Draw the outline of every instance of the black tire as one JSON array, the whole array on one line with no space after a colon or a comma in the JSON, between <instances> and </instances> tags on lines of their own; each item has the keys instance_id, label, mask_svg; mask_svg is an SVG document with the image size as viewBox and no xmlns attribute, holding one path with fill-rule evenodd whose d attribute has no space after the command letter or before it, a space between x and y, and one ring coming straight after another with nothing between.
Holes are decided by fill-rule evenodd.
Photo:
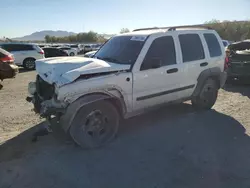
<instances>
[{"instance_id":1,"label":"black tire","mask_svg":"<svg viewBox=\"0 0 250 188\"><path fill-rule=\"evenodd\" d=\"M194 97L193 97L191 101L194 108L200 110L208 110L212 108L215 103L217 99L218 94L218 90L219 88L217 82L214 80L209 78L209 79L206 80L198 96Z\"/></svg>"},{"instance_id":2,"label":"black tire","mask_svg":"<svg viewBox=\"0 0 250 188\"><path fill-rule=\"evenodd\" d=\"M68 55L73 56L74 56L76 55L72 52Z\"/></svg>"},{"instance_id":3,"label":"black tire","mask_svg":"<svg viewBox=\"0 0 250 188\"><path fill-rule=\"evenodd\" d=\"M77 144L83 148L87 149L91 149L100 147L108 143L114 138L117 133L119 125L119 114L115 106L108 101L99 101L90 104L81 108L77 113L73 121L69 131L70 135Z\"/></svg>"},{"instance_id":4,"label":"black tire","mask_svg":"<svg viewBox=\"0 0 250 188\"><path fill-rule=\"evenodd\" d=\"M37 61L33 58L28 58L24 60L23 63L23 67L27 70L35 70L35 61Z\"/></svg>"}]
</instances>

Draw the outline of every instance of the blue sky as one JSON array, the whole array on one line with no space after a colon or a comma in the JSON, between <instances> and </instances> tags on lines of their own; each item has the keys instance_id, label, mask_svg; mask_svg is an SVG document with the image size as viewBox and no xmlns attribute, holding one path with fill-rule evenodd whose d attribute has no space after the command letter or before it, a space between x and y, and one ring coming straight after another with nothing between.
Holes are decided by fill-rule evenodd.
<instances>
[{"instance_id":1,"label":"blue sky","mask_svg":"<svg viewBox=\"0 0 250 188\"><path fill-rule=\"evenodd\" d=\"M26 35L36 31L47 30L63 30L77 32L85 32L91 30L101 33L118 33L122 27L126 27L132 29L143 27L180 25L204 23L204 22L212 19L225 20L250 20L250 0L175 0L88 0L1 0L0 10L2 25L1 23L0 37L16 37Z\"/></svg>"}]
</instances>

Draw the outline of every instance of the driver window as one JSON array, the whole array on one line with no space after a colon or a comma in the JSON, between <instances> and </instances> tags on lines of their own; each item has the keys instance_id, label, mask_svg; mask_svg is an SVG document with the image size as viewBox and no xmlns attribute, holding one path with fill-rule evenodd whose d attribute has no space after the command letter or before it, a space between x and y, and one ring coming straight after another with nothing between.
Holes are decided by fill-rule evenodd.
<instances>
[{"instance_id":1,"label":"driver window","mask_svg":"<svg viewBox=\"0 0 250 188\"><path fill-rule=\"evenodd\" d=\"M154 40L151 45L143 61L140 69L141 71L150 69L155 68L159 68L159 67L171 65L176 64L176 55L174 41L172 36L163 36L165 37L160 37Z\"/></svg>"}]
</instances>

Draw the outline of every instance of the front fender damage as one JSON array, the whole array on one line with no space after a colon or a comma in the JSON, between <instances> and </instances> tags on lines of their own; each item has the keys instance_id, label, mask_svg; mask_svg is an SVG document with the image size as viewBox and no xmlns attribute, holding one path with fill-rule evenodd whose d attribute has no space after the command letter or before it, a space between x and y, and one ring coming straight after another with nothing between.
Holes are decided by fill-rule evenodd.
<instances>
[{"instance_id":1,"label":"front fender damage","mask_svg":"<svg viewBox=\"0 0 250 188\"><path fill-rule=\"evenodd\" d=\"M55 115L56 117L56 115L65 113L66 109L66 108L68 105L67 103L60 101L59 101L54 98L52 98L52 99L44 101L41 103L40 112L39 112L41 117L46 117L44 118L51 117L53 115Z\"/></svg>"},{"instance_id":2,"label":"front fender damage","mask_svg":"<svg viewBox=\"0 0 250 188\"><path fill-rule=\"evenodd\" d=\"M83 96L73 102L69 105L68 106L65 112L60 118L60 123L65 132L67 132L71 125L76 115L80 108L84 107L84 106L97 101L102 100L109 99L112 97L110 96L105 94L99 93L95 93L97 94L91 94Z\"/></svg>"}]
</instances>

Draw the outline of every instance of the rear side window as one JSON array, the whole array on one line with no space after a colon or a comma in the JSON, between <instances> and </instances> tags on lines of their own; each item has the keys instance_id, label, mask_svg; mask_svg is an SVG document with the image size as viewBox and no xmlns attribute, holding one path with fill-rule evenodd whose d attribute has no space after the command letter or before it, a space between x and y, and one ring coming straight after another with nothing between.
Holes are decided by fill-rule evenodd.
<instances>
[{"instance_id":1,"label":"rear side window","mask_svg":"<svg viewBox=\"0 0 250 188\"><path fill-rule=\"evenodd\" d=\"M183 63L193 61L200 60L205 58L204 51L201 40L198 34L183 34L179 35L179 40L180 42L183 59Z\"/></svg>"},{"instance_id":2,"label":"rear side window","mask_svg":"<svg viewBox=\"0 0 250 188\"><path fill-rule=\"evenodd\" d=\"M21 47L20 48L25 51L35 50L34 49L32 45L21 45Z\"/></svg>"},{"instance_id":3,"label":"rear side window","mask_svg":"<svg viewBox=\"0 0 250 188\"><path fill-rule=\"evenodd\" d=\"M1 46L3 47L2 48L6 50L7 51L11 52L12 50L12 52L15 51L27 51L34 50L32 45L15 44L5 44Z\"/></svg>"},{"instance_id":4,"label":"rear side window","mask_svg":"<svg viewBox=\"0 0 250 188\"><path fill-rule=\"evenodd\" d=\"M166 66L176 64L176 54L174 42L173 37L169 36L166 36L155 39L154 41L153 41L145 57L141 67L141 70L145 70L150 69L155 66L151 64L154 60L155 59L159 60L161 62L161 66Z\"/></svg>"},{"instance_id":5,"label":"rear side window","mask_svg":"<svg viewBox=\"0 0 250 188\"><path fill-rule=\"evenodd\" d=\"M205 35L204 33L204 37L206 41L209 51L210 55L210 57L217 57L222 55L222 53L220 45L217 38L214 34L210 33L206 33Z\"/></svg>"}]
</instances>

